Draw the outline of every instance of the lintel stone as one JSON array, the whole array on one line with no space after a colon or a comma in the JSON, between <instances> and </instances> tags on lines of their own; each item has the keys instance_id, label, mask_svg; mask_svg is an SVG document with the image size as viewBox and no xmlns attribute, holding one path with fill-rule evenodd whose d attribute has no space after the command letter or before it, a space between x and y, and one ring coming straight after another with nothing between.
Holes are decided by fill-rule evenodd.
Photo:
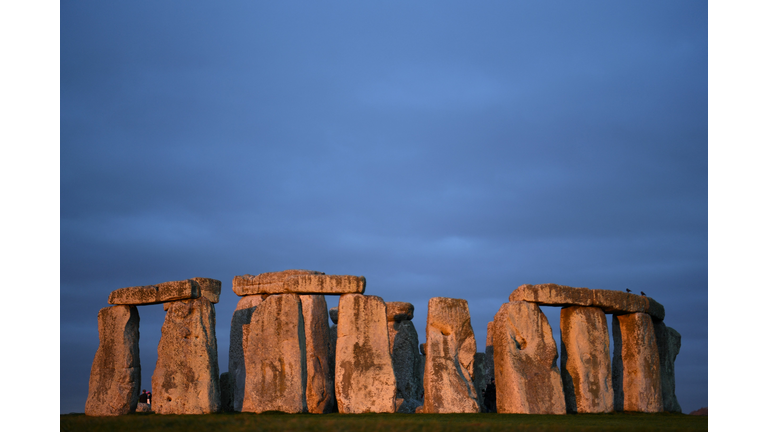
<instances>
[{"instance_id":1,"label":"lintel stone","mask_svg":"<svg viewBox=\"0 0 768 432\"><path fill-rule=\"evenodd\" d=\"M336 295L347 294L364 294L366 282L364 276L338 275L327 275L321 272L306 270L287 270L280 272L265 273L253 276L249 274L233 277L233 291L240 296L260 294L285 294L283 293Z\"/></svg>"},{"instance_id":2,"label":"lintel stone","mask_svg":"<svg viewBox=\"0 0 768 432\"><path fill-rule=\"evenodd\" d=\"M195 299L201 297L201 287L199 283L192 279L187 280L166 282L154 285L129 287L115 290L110 293L108 303L114 305L149 305L175 301Z\"/></svg>"}]
</instances>

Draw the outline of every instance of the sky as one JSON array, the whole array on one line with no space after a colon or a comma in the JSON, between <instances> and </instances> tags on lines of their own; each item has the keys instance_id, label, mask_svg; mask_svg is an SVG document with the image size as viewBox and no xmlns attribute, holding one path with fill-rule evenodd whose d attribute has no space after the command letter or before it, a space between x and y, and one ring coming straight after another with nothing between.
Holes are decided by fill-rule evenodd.
<instances>
[{"instance_id":1,"label":"sky","mask_svg":"<svg viewBox=\"0 0 768 432\"><path fill-rule=\"evenodd\" d=\"M485 351L486 325L518 285L547 283L601 289L643 291L666 307L666 324L683 335L676 363L676 394L685 414L708 405L708 15L707 2L354 2L129 2L62 2L60 6L60 413L84 412L91 363L98 346L97 315L113 289L201 277L223 281L216 326L220 371L227 371L230 321L238 298L231 289L233 276L296 269L366 276L366 294L415 304L414 326L424 343L428 300L435 296L467 299L479 351ZM139 307L142 388L150 389L164 314L161 305ZM558 339L559 308L543 308ZM329 307L338 305L338 297L326 297Z\"/></svg>"}]
</instances>

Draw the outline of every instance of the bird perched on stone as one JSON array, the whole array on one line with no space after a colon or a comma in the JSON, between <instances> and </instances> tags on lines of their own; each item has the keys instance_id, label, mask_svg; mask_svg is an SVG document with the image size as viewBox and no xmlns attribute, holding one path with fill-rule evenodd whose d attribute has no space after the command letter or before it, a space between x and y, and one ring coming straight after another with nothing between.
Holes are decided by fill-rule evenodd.
<instances>
[{"instance_id":1,"label":"bird perched on stone","mask_svg":"<svg viewBox=\"0 0 768 432\"><path fill-rule=\"evenodd\" d=\"M626 292L629 293L631 293L631 290L627 288L626 287Z\"/></svg>"},{"instance_id":2,"label":"bird perched on stone","mask_svg":"<svg viewBox=\"0 0 768 432\"><path fill-rule=\"evenodd\" d=\"M641 295L644 296L646 296L646 294L642 291L641 290Z\"/></svg>"}]
</instances>

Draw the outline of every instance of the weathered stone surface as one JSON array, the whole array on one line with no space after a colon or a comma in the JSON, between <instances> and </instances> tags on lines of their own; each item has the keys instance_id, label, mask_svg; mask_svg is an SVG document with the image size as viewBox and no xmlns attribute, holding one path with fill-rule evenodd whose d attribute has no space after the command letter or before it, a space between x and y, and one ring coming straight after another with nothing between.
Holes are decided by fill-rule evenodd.
<instances>
[{"instance_id":1,"label":"weathered stone surface","mask_svg":"<svg viewBox=\"0 0 768 432\"><path fill-rule=\"evenodd\" d=\"M85 407L85 414L89 416L112 416L123 415L135 411L138 402L141 373L139 351L139 315L136 307L122 305L103 308L98 314L99 345L92 364L89 385L89 392Z\"/></svg>"},{"instance_id":2,"label":"weathered stone surface","mask_svg":"<svg viewBox=\"0 0 768 432\"><path fill-rule=\"evenodd\" d=\"M472 374L474 370L474 358L476 351L476 343L466 300L438 297L430 299L428 304L426 361L424 377L424 413L479 413L480 408Z\"/></svg>"},{"instance_id":3,"label":"weathered stone surface","mask_svg":"<svg viewBox=\"0 0 768 432\"><path fill-rule=\"evenodd\" d=\"M420 359L418 335L413 323L408 319L396 321L392 320L387 322L389 337L390 352L392 356L392 362L395 374L397 391L396 398L401 401L397 406L397 412L406 413L413 413L416 407L423 405L420 397L423 390L423 375L419 375L420 369ZM387 303L388 321L389 319L389 303Z\"/></svg>"},{"instance_id":4,"label":"weathered stone surface","mask_svg":"<svg viewBox=\"0 0 768 432\"><path fill-rule=\"evenodd\" d=\"M427 344L423 343L419 345L419 350L421 354L421 355L425 356L426 354L426 345Z\"/></svg>"},{"instance_id":5,"label":"weathered stone surface","mask_svg":"<svg viewBox=\"0 0 768 432\"><path fill-rule=\"evenodd\" d=\"M248 339L248 331L254 311L267 297L266 295L243 296L239 301L233 314L230 331L229 362L228 368L232 389L232 406L233 411L240 412L242 411L245 387L246 373L244 354Z\"/></svg>"},{"instance_id":6,"label":"weathered stone surface","mask_svg":"<svg viewBox=\"0 0 768 432\"><path fill-rule=\"evenodd\" d=\"M527 284L519 287L510 294L509 301L526 301L542 305L555 306L591 306L600 308L606 313L613 313L620 314L640 312L647 313L657 320L663 320L665 315L664 306L649 297L619 291L569 287L553 284L547 284L533 285Z\"/></svg>"},{"instance_id":7,"label":"weathered stone surface","mask_svg":"<svg viewBox=\"0 0 768 432\"><path fill-rule=\"evenodd\" d=\"M536 304L523 301L513 301L502 305L494 318L493 338L497 412L502 413L537 414L566 414L562 380L556 364L557 350L551 328L546 317Z\"/></svg>"},{"instance_id":8,"label":"weathered stone surface","mask_svg":"<svg viewBox=\"0 0 768 432\"><path fill-rule=\"evenodd\" d=\"M389 349L389 341L386 314L386 305L380 297L357 294L345 294L340 297L339 305L338 330L336 353L336 394L339 413L394 413L396 408L396 381Z\"/></svg>"},{"instance_id":9,"label":"weathered stone surface","mask_svg":"<svg viewBox=\"0 0 768 432\"><path fill-rule=\"evenodd\" d=\"M257 275L248 275L236 276L233 280L233 290L238 296L261 294L280 294L284 293L337 295L349 293L364 293L366 281L363 276L339 275L326 275L321 272L306 270L288 270L280 272L265 273Z\"/></svg>"},{"instance_id":10,"label":"weathered stone surface","mask_svg":"<svg viewBox=\"0 0 768 432\"><path fill-rule=\"evenodd\" d=\"M229 372L225 372L220 375L220 379L219 381L220 385L221 399L221 411L226 412L230 412L234 411L233 400L234 392L233 394L232 378Z\"/></svg>"},{"instance_id":11,"label":"weathered stone surface","mask_svg":"<svg viewBox=\"0 0 768 432\"><path fill-rule=\"evenodd\" d=\"M493 337L493 320L487 324L486 343L485 354L485 368L487 376L488 376L486 384L490 382L491 378L495 378L494 358Z\"/></svg>"},{"instance_id":12,"label":"weathered stone surface","mask_svg":"<svg viewBox=\"0 0 768 432\"><path fill-rule=\"evenodd\" d=\"M138 402L135 412L152 412L150 404Z\"/></svg>"},{"instance_id":13,"label":"weathered stone surface","mask_svg":"<svg viewBox=\"0 0 768 432\"><path fill-rule=\"evenodd\" d=\"M306 400L308 412L319 414L332 412L335 404L334 373L331 369L329 348L330 344L330 332L328 320L327 304L323 295L300 295L305 333L307 378L306 385Z\"/></svg>"},{"instance_id":14,"label":"weathered stone surface","mask_svg":"<svg viewBox=\"0 0 768 432\"><path fill-rule=\"evenodd\" d=\"M571 306L562 309L560 318L561 336L561 370L567 411L573 413L606 413L613 412L614 397L611 376L610 342L606 317L601 309L593 307Z\"/></svg>"},{"instance_id":15,"label":"weathered stone surface","mask_svg":"<svg viewBox=\"0 0 768 432\"><path fill-rule=\"evenodd\" d=\"M329 330L329 363L330 373L332 374L334 386L334 403L332 408L332 412L338 412L338 405L336 401L335 389L336 389L335 381L336 365L336 348L338 329L337 325L333 324Z\"/></svg>"},{"instance_id":16,"label":"weathered stone surface","mask_svg":"<svg viewBox=\"0 0 768 432\"><path fill-rule=\"evenodd\" d=\"M297 294L282 294L267 297L253 312L248 332L245 354L246 377L242 412L282 411L288 413L307 412L306 392L307 374L305 333L301 302Z\"/></svg>"},{"instance_id":17,"label":"weathered stone surface","mask_svg":"<svg viewBox=\"0 0 768 432\"><path fill-rule=\"evenodd\" d=\"M338 307L334 307L329 309L329 315L331 320L334 324L338 324Z\"/></svg>"},{"instance_id":18,"label":"weathered stone surface","mask_svg":"<svg viewBox=\"0 0 768 432\"><path fill-rule=\"evenodd\" d=\"M412 320L414 312L414 307L411 303L403 302L386 302L387 312L387 321L393 321Z\"/></svg>"},{"instance_id":19,"label":"weathered stone surface","mask_svg":"<svg viewBox=\"0 0 768 432\"><path fill-rule=\"evenodd\" d=\"M161 332L161 338L158 347L158 357L152 380L153 397L152 409L156 414L201 414L214 413L220 410L220 395L217 344L215 333L215 309L207 298L198 298L173 302L167 312Z\"/></svg>"},{"instance_id":20,"label":"weathered stone surface","mask_svg":"<svg viewBox=\"0 0 768 432\"><path fill-rule=\"evenodd\" d=\"M109 304L118 305L148 305L183 300L199 298L201 295L201 287L195 280L187 279L188 280L166 282L155 285L141 286L122 288L115 290L111 292L108 300Z\"/></svg>"},{"instance_id":21,"label":"weathered stone surface","mask_svg":"<svg viewBox=\"0 0 768 432\"><path fill-rule=\"evenodd\" d=\"M483 397L483 393L490 379L486 366L486 354L481 352L475 353L474 361L473 382L478 399L478 403L481 409L481 412L489 412L485 407L485 402Z\"/></svg>"},{"instance_id":22,"label":"weathered stone surface","mask_svg":"<svg viewBox=\"0 0 768 432\"><path fill-rule=\"evenodd\" d=\"M663 411L659 355L652 320L648 314L642 313L634 313L622 315L613 315L612 330L614 342L614 351L612 371L612 378L614 390L614 410L619 411L635 411L652 413Z\"/></svg>"},{"instance_id":23,"label":"weathered stone surface","mask_svg":"<svg viewBox=\"0 0 768 432\"><path fill-rule=\"evenodd\" d=\"M220 295L221 291L222 282L218 280L214 279L206 278L201 278L197 277L191 279L196 282L197 282L200 287L201 291L201 296L207 298L210 302L214 304L219 302Z\"/></svg>"},{"instance_id":24,"label":"weathered stone surface","mask_svg":"<svg viewBox=\"0 0 768 432\"><path fill-rule=\"evenodd\" d=\"M681 407L676 397L675 390L675 370L674 363L681 347L681 335L674 329L665 325L662 321L653 321L654 331L658 348L660 364L660 371L663 406L664 411L673 412L682 412Z\"/></svg>"}]
</instances>

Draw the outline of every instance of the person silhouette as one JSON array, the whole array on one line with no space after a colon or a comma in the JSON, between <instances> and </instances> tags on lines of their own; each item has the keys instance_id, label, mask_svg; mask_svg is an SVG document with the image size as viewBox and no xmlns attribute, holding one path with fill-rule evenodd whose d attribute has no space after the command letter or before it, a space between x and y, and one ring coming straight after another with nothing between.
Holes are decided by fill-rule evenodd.
<instances>
[{"instance_id":1,"label":"person silhouette","mask_svg":"<svg viewBox=\"0 0 768 432\"><path fill-rule=\"evenodd\" d=\"M139 403L147 403L148 399L148 395L145 389L143 389L142 392L139 397Z\"/></svg>"}]
</instances>

